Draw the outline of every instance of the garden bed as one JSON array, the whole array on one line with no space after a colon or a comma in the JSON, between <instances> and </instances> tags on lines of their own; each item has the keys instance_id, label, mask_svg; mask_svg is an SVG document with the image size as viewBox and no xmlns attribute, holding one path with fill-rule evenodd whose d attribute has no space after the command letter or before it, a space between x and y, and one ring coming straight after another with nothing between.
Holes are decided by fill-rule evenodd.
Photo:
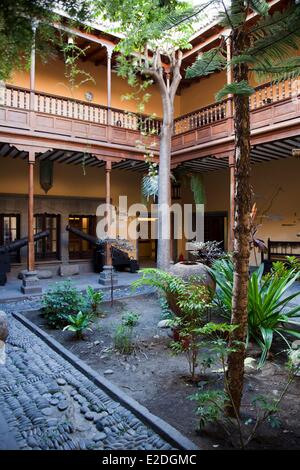
<instances>
[{"instance_id":1,"label":"garden bed","mask_svg":"<svg viewBox=\"0 0 300 470\"><path fill-rule=\"evenodd\" d=\"M38 310L24 312L27 318L45 330L65 347L98 372L114 383L156 415L168 422L193 441L202 449L217 449L232 448L219 429L213 428L198 435L195 431L197 420L195 413L196 404L187 398L198 390L197 385L193 385L187 381L188 368L186 359L183 355L177 356L172 355L169 345L171 340L166 329L157 328L157 324L161 319L161 308L158 298L152 294L115 301L113 307L108 303L102 303L103 316L98 316L92 327L92 331L85 332L85 340L81 341L76 340L71 332L52 329L49 328ZM267 449L300 449L300 423L298 418L300 410L299 391L300 378L296 378L282 402L280 417L283 423L279 429L272 429L266 425L261 428L256 439L251 443L250 448ZM287 374L284 364L285 356L277 354L272 361L268 361L261 371L254 369L248 371L246 375L244 401L249 404L255 395L273 396L278 397L286 382ZM114 350L112 337L125 312L136 312L141 316L135 331L135 348L132 354L124 355ZM217 372L210 372L201 378L200 386L206 381L216 381L221 384L221 375ZM276 343L274 348L280 351L282 345ZM247 416L251 416L251 407Z\"/></svg>"}]
</instances>

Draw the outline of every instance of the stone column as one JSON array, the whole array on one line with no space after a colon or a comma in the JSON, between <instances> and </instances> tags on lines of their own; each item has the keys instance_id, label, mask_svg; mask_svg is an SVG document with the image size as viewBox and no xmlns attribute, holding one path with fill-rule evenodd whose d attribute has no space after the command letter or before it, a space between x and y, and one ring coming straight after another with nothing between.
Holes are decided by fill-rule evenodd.
<instances>
[{"instance_id":1,"label":"stone column","mask_svg":"<svg viewBox=\"0 0 300 470\"><path fill-rule=\"evenodd\" d=\"M35 268L35 260L34 237L34 178L35 156L35 152L30 149L28 159L28 219L27 232L28 240L27 263L27 270L23 278L21 289L21 292L25 294L35 294L42 293L42 289L39 282Z\"/></svg>"}]
</instances>

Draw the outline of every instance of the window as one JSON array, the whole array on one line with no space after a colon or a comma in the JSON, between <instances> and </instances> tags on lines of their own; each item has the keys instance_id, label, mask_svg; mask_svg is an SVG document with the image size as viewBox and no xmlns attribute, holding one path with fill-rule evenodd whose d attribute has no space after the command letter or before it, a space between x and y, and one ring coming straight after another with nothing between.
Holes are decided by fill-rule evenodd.
<instances>
[{"instance_id":1,"label":"window","mask_svg":"<svg viewBox=\"0 0 300 470\"><path fill-rule=\"evenodd\" d=\"M35 242L35 256L37 260L55 260L60 258L60 254L59 250L60 246L60 215L48 214L35 214L35 221L34 232L35 234L42 231L49 230L51 234L47 237Z\"/></svg>"},{"instance_id":2,"label":"window","mask_svg":"<svg viewBox=\"0 0 300 470\"><path fill-rule=\"evenodd\" d=\"M20 214L0 214L0 246L9 244L20 238ZM20 249L15 252L11 252L10 255L11 262L20 262Z\"/></svg>"},{"instance_id":3,"label":"window","mask_svg":"<svg viewBox=\"0 0 300 470\"><path fill-rule=\"evenodd\" d=\"M69 232L69 259L88 259L92 258L94 248L92 244L85 240L77 236L71 232ZM86 216L78 215L69 215L69 224L70 226L80 230L86 234L96 236L96 216L90 215Z\"/></svg>"}]
</instances>

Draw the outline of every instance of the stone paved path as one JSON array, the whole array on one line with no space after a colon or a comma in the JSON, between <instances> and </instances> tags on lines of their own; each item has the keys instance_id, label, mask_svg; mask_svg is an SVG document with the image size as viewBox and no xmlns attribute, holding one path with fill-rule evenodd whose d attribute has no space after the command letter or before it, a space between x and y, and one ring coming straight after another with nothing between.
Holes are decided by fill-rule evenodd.
<instances>
[{"instance_id":1,"label":"stone paved path","mask_svg":"<svg viewBox=\"0 0 300 470\"><path fill-rule=\"evenodd\" d=\"M111 398L102 390L13 317L9 315L9 326L10 332L7 344L7 359L5 365L0 366L0 408L10 434L15 438L17 445L20 449L50 449L69 450L102 449L106 450L119 449L167 450L172 448L151 429L144 424L132 413Z\"/></svg>"}]
</instances>

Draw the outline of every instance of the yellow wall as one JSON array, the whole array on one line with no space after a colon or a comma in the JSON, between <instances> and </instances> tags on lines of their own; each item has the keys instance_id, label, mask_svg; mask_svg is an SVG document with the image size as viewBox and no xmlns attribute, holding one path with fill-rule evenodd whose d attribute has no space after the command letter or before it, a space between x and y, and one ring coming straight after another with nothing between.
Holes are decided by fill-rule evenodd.
<instances>
[{"instance_id":1,"label":"yellow wall","mask_svg":"<svg viewBox=\"0 0 300 470\"><path fill-rule=\"evenodd\" d=\"M86 101L85 93L90 90L94 96L93 103L107 106L107 79L106 66L96 66L91 62L80 62L79 68L83 70L93 79L80 84L86 77L82 75L77 81L77 86L72 89L65 75L65 67L63 61L58 58L53 58L47 63L37 62L36 69L36 90L55 95L70 97L81 100ZM220 72L204 78L192 83L189 87L183 88L180 95L176 95L175 100L175 117L186 114L215 102L215 94L223 87L226 82L226 72ZM112 96L111 105L115 108L136 112L137 109L135 101L126 101L122 100L122 96L133 91L124 80L116 75L118 74L114 70L112 73ZM160 94L155 84L149 90L151 97L149 102L146 106L145 113L150 114L155 113L158 117L162 117L162 108ZM29 72L23 71L16 71L8 83L29 89L30 85ZM251 83L254 87L258 85L254 78L251 78Z\"/></svg>"},{"instance_id":2,"label":"yellow wall","mask_svg":"<svg viewBox=\"0 0 300 470\"><path fill-rule=\"evenodd\" d=\"M267 243L268 237L272 240L300 241L300 210L299 206L300 196L299 176L300 172L300 160L290 158L276 161L253 165L251 176L254 194L254 199L257 205L258 213L257 222L260 226L256 235ZM206 173L204 176L206 197L206 211L229 211L229 171L221 171L219 172ZM254 263L254 259L252 254L252 263Z\"/></svg>"},{"instance_id":3,"label":"yellow wall","mask_svg":"<svg viewBox=\"0 0 300 470\"><path fill-rule=\"evenodd\" d=\"M96 66L90 62L80 62L78 67L87 73L94 79L80 84L86 78L82 75L77 81L78 86L72 89L65 75L65 67L63 61L56 58L46 63L38 61L36 67L36 90L44 92L86 101L85 93L90 90L94 96L93 103L107 105L107 72L105 66ZM112 107L135 112L137 109L135 101L123 101L122 96L133 91L128 85L127 81L117 76L117 72L112 71L112 98L111 103ZM159 118L162 114L162 109L160 96L156 86L152 86L149 90L151 94L151 98L149 102L146 106L145 113L151 114L156 113ZM16 71L8 83L18 86L29 88L30 86L29 72L23 71ZM176 95L175 104L175 114L180 113L180 97Z\"/></svg>"},{"instance_id":4,"label":"yellow wall","mask_svg":"<svg viewBox=\"0 0 300 470\"><path fill-rule=\"evenodd\" d=\"M257 235L266 242L269 237L274 240L300 241L300 214L299 204L300 196L299 176L300 172L300 160L292 159L282 160L253 165L252 170L252 182L259 215L257 221L261 225ZM103 169L87 168L87 173L85 177L80 166L56 164L54 168L54 185L48 194L54 196L74 196L80 198L88 197L97 198L105 198L105 177ZM209 212L220 211L229 211L229 170L204 173L204 181L206 197L205 210ZM27 194L27 164L23 161L7 158L0 161L0 193L19 194ZM140 174L128 171L113 170L111 179L113 204L118 205L118 195L127 195L129 205L140 201ZM192 203L194 198L188 186L182 189L182 203ZM44 194L38 183L38 168L36 168L35 177L35 194ZM178 242L178 254L184 254L184 240Z\"/></svg>"},{"instance_id":5,"label":"yellow wall","mask_svg":"<svg viewBox=\"0 0 300 470\"><path fill-rule=\"evenodd\" d=\"M54 164L54 183L48 194L52 196L71 196L101 198L105 198L105 172L103 168L87 167L85 177L81 165L76 166L72 165ZM8 159L1 159L0 166L0 193L17 194L27 194L28 189L27 184L27 178L28 166L24 161L7 158ZM112 170L111 179L111 191L113 203L117 204L119 195L127 195L129 204L140 202L140 174L136 172ZM34 192L38 195L44 195L44 191L39 184L39 169L37 164L35 170L35 181Z\"/></svg>"},{"instance_id":6,"label":"yellow wall","mask_svg":"<svg viewBox=\"0 0 300 470\"><path fill-rule=\"evenodd\" d=\"M77 81L77 86L72 89L65 75L65 67L63 61L58 58L54 58L45 63L37 60L36 71L36 90L47 93L86 101L85 93L90 90L94 96L93 103L107 106L107 81L106 66L96 66L91 62L80 62L78 66L94 79L80 84L86 77L82 75ZM204 106L211 104L215 101L215 94L226 82L226 73L222 72L202 79L198 82L193 82L190 87L185 88L181 91L181 95L176 95L175 100L175 117L185 114ZM136 112L137 109L136 104L133 100L127 101L122 100L122 96L133 91L124 80L116 75L118 74L114 70L112 73L112 98L111 103L112 107L126 110ZM158 117L162 117L162 108L160 95L156 86L152 86L149 90L151 97L149 102L146 106L145 113L151 114L155 113ZM16 71L11 78L8 83L16 86L20 86L26 88L30 87L29 71Z\"/></svg>"},{"instance_id":7,"label":"yellow wall","mask_svg":"<svg viewBox=\"0 0 300 470\"><path fill-rule=\"evenodd\" d=\"M226 72L220 72L199 80L199 82L192 83L190 87L183 89L181 93L180 108L180 114L183 115L200 108L206 106L215 102L215 94L225 85L226 81Z\"/></svg>"}]
</instances>

